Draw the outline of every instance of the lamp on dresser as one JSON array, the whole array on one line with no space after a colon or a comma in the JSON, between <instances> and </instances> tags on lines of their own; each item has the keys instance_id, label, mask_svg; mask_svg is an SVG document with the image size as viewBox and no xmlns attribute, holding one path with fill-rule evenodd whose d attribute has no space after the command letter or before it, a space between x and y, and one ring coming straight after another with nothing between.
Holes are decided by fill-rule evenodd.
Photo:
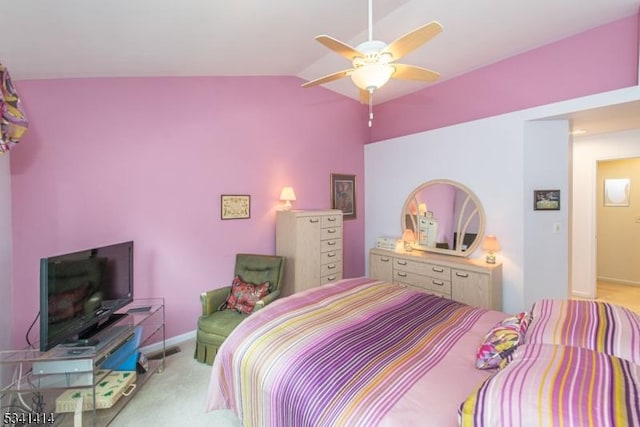
<instances>
[{"instance_id":1,"label":"lamp on dresser","mask_svg":"<svg viewBox=\"0 0 640 427\"><path fill-rule=\"evenodd\" d=\"M412 251L413 249L413 245L415 241L415 235L413 231L409 229L405 229L404 233L403 231L402 239L404 243L404 247L405 251Z\"/></svg>"},{"instance_id":2,"label":"lamp on dresser","mask_svg":"<svg viewBox=\"0 0 640 427\"><path fill-rule=\"evenodd\" d=\"M292 206L291 202L296 200L296 197L294 191L292 187L287 186L282 189L280 196L280 200L285 202L283 209L286 210L291 210Z\"/></svg>"},{"instance_id":3,"label":"lamp on dresser","mask_svg":"<svg viewBox=\"0 0 640 427\"><path fill-rule=\"evenodd\" d=\"M484 239L482 246L483 250L487 251L486 262L488 264L495 264L496 262L495 252L500 250L500 245L495 235L487 235Z\"/></svg>"}]
</instances>

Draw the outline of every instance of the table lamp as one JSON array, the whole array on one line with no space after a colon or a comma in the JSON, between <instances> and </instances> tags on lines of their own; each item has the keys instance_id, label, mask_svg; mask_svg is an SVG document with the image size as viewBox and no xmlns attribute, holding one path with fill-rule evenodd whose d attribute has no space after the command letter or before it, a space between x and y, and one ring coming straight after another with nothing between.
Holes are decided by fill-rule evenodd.
<instances>
[{"instance_id":1,"label":"table lamp","mask_svg":"<svg viewBox=\"0 0 640 427\"><path fill-rule=\"evenodd\" d=\"M280 196L280 200L285 202L284 206L284 210L291 210L292 206L291 202L296 200L296 197L294 191L292 187L284 187L281 192Z\"/></svg>"},{"instance_id":2,"label":"table lamp","mask_svg":"<svg viewBox=\"0 0 640 427\"><path fill-rule=\"evenodd\" d=\"M495 235L487 235L484 239L482 246L483 250L487 251L486 260L486 264L496 264L496 258L494 252L499 251L500 249L500 245Z\"/></svg>"},{"instance_id":3,"label":"table lamp","mask_svg":"<svg viewBox=\"0 0 640 427\"><path fill-rule=\"evenodd\" d=\"M415 236L413 231L409 229L405 229L404 233L403 231L402 239L404 243L404 247L405 251L412 251L412 244L413 244L415 240Z\"/></svg>"}]
</instances>

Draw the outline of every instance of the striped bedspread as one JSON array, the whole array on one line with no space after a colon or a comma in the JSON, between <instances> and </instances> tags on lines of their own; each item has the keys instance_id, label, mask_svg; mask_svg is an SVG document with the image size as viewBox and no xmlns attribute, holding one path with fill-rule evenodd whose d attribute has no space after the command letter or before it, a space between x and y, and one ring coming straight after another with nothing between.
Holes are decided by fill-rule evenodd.
<instances>
[{"instance_id":1,"label":"striped bedspread","mask_svg":"<svg viewBox=\"0 0 640 427\"><path fill-rule=\"evenodd\" d=\"M521 426L606 427L640 426L640 366L624 359L584 348L545 344L527 344L517 349L511 362L489 379L463 403L460 410L461 426L491 427L502 426L517 427Z\"/></svg>"},{"instance_id":2,"label":"striped bedspread","mask_svg":"<svg viewBox=\"0 0 640 427\"><path fill-rule=\"evenodd\" d=\"M416 402L426 396L444 393L450 388L459 388L462 398L446 398L454 409L436 407L436 411L451 410L445 415L455 422L457 405L490 374L472 372L475 349L488 327L505 314L475 308L387 283L359 277L309 290L275 302L246 319L223 344L212 368L208 409L232 408L246 426L380 426L390 412L413 413L417 420L426 421ZM433 384L423 393L415 394L415 385L434 372L445 384ZM450 354L450 350L464 342L466 346L462 359ZM456 365L447 371L441 371L448 358ZM405 395L414 393L407 404ZM407 407L396 408L402 400Z\"/></svg>"}]
</instances>

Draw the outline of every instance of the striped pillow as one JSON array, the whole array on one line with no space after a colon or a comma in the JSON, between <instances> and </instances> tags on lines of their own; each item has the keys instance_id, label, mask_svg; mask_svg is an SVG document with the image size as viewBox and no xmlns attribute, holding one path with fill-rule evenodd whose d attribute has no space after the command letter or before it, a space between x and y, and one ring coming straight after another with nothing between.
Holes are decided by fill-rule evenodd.
<instances>
[{"instance_id":1,"label":"striped pillow","mask_svg":"<svg viewBox=\"0 0 640 427\"><path fill-rule=\"evenodd\" d=\"M575 346L602 352L629 360L636 364L640 364L640 316L630 310L620 306L599 301L585 300L563 300L543 299L533 304L531 312L532 320L525 338L525 343L542 343Z\"/></svg>"},{"instance_id":2,"label":"striped pillow","mask_svg":"<svg viewBox=\"0 0 640 427\"><path fill-rule=\"evenodd\" d=\"M488 379L462 403L458 412L460 425L481 427L506 426L558 426L571 427L604 426L639 426L640 420L640 365L603 353L577 347L542 344L524 344L515 351L511 362Z\"/></svg>"}]
</instances>

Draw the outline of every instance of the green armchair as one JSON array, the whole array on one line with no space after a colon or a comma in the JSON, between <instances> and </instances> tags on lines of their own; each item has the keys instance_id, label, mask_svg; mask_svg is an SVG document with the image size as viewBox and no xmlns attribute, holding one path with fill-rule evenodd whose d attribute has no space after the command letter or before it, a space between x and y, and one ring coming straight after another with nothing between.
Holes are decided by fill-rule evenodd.
<instances>
[{"instance_id":1,"label":"green armchair","mask_svg":"<svg viewBox=\"0 0 640 427\"><path fill-rule=\"evenodd\" d=\"M201 294L202 314L198 320L195 355L193 356L201 363L212 364L218 349L226 338L241 321L249 315L232 310L220 310L231 290L231 285L210 291ZM279 297L283 273L285 257L281 256L250 254L237 254L235 263L234 276L239 276L245 283L259 284L269 281L269 293L255 304L254 312L260 309Z\"/></svg>"}]
</instances>

